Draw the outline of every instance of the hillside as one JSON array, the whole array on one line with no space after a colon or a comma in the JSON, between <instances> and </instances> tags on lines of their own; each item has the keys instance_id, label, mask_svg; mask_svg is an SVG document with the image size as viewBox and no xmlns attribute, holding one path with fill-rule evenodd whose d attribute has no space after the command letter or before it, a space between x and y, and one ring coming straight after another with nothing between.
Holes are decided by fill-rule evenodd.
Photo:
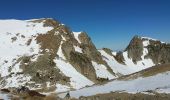
<instances>
[{"instance_id":1,"label":"hillside","mask_svg":"<svg viewBox=\"0 0 170 100\"><path fill-rule=\"evenodd\" d=\"M5 20L0 20L0 38L1 36L0 45L0 88L3 88L11 90L16 89L22 86L27 87L31 90L33 90L44 93L60 93L70 91L72 97L78 97L82 95L87 96L94 95L100 93L107 93L111 91L119 91L132 92L136 93L139 92L143 92L149 90L169 91L169 78L170 48L170 44L154 39L146 37L134 36L127 47L123 51L115 52L107 48L105 48L98 50L86 32L76 32L72 31L69 27L63 24L58 21L51 18L44 18L40 19L20 20L13 19Z\"/></svg>"},{"instance_id":2,"label":"hillside","mask_svg":"<svg viewBox=\"0 0 170 100\"><path fill-rule=\"evenodd\" d=\"M170 78L170 71L169 73L170 68L170 64L167 65L157 66L151 68L147 70L144 70L134 74L125 76L111 81L107 83L101 85L97 85L86 88L85 88L78 90L74 91L70 91L70 93L71 97L80 98L78 97L84 96L84 97L88 96L92 96L98 94L106 94L111 92L114 93L130 93L134 94L138 93L151 94L155 92L156 93L169 93L170 91L170 82L169 84ZM61 97L66 94L62 93L64 94L59 94Z\"/></svg>"}]
</instances>

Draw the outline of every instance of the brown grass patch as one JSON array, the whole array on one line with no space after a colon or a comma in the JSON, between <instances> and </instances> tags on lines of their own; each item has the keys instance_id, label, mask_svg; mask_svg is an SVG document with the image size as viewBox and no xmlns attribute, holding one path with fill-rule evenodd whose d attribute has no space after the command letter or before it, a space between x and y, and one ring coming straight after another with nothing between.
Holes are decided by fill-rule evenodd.
<instances>
[{"instance_id":1,"label":"brown grass patch","mask_svg":"<svg viewBox=\"0 0 170 100\"><path fill-rule=\"evenodd\" d=\"M120 80L124 80L135 79L139 77L148 77L153 76L157 74L164 73L162 72L170 71L170 64L162 64L164 65L159 65L151 67L147 69L145 69L141 71L128 75L123 76L117 79Z\"/></svg>"},{"instance_id":2,"label":"brown grass patch","mask_svg":"<svg viewBox=\"0 0 170 100\"><path fill-rule=\"evenodd\" d=\"M146 70L143 70L141 75L145 77L153 76L154 75L168 71L170 71L170 64L166 64L162 65L158 65L153 67Z\"/></svg>"}]
</instances>

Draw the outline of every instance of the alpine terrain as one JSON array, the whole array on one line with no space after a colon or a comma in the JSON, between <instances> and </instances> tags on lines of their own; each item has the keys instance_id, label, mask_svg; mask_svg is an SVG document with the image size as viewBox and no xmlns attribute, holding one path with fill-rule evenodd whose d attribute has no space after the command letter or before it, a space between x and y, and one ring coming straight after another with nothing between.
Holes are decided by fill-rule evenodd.
<instances>
[{"instance_id":1,"label":"alpine terrain","mask_svg":"<svg viewBox=\"0 0 170 100\"><path fill-rule=\"evenodd\" d=\"M42 98L46 98L41 95L50 95L53 93L61 98L70 99L75 98L73 99L92 100L101 100L114 98L115 93L128 93L136 97L137 93L143 93L143 95L153 95L165 93L170 93L170 44L151 38L138 36L134 36L127 47L123 51L115 52L108 48L98 49L96 48L91 39L86 32L74 32L67 26L51 18L41 18L43 19L19 20L12 19L8 20L0 20L0 87L2 91L10 92L12 94L19 94L27 91L31 91L35 94L39 94ZM150 99L154 99L154 97L150 97ZM164 100L160 96L160 100ZM100 94L104 96L97 96ZM128 100L134 99L132 97ZM149 99L148 97L143 99ZM125 100L124 98L119 100Z\"/></svg>"}]
</instances>

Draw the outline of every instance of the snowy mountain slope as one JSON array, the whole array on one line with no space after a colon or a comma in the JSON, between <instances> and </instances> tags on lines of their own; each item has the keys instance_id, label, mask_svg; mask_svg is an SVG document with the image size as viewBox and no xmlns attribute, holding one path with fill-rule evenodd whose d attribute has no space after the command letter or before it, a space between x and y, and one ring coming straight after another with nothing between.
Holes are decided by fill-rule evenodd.
<instances>
[{"instance_id":1,"label":"snowy mountain slope","mask_svg":"<svg viewBox=\"0 0 170 100\"><path fill-rule=\"evenodd\" d=\"M36 23L38 24L31 22L28 21L28 22L16 20L0 20L0 35L1 39L0 50L1 48L0 56L1 60L0 65L1 77L3 77L9 75L8 71L8 67L14 64L14 60L24 55L34 55L38 54L39 50L39 46L36 42L35 39L36 33L45 33L48 31L52 30L52 27L43 27L43 24L41 23ZM28 46L27 44L29 39L33 40L33 42ZM14 66L14 67L16 71L19 71L17 64L16 66Z\"/></svg>"},{"instance_id":2,"label":"snowy mountain slope","mask_svg":"<svg viewBox=\"0 0 170 100\"><path fill-rule=\"evenodd\" d=\"M170 45L164 42L158 41L158 40L145 37L143 37L135 36L131 41L128 47L122 52L120 52L116 53L110 50L105 48L99 51L103 57L103 60L105 60L114 72L118 74L125 75L131 74L153 66L159 64L164 64L169 63L170 59L170 55L169 53L170 49ZM160 52L161 51L163 52Z\"/></svg>"},{"instance_id":3,"label":"snowy mountain slope","mask_svg":"<svg viewBox=\"0 0 170 100\"><path fill-rule=\"evenodd\" d=\"M1 48L0 55L0 68L1 78L6 78L5 85L1 84L1 87L16 87L20 85L23 85L30 80L30 76L28 75L17 75L17 73L21 73L22 71L23 70L19 67L21 62L16 61L23 56L33 56L31 60L36 60L38 55L40 51L40 46L36 43L35 38L36 40L35 35L36 37L37 33L41 33L43 34L53 29L52 27L45 27L44 28L43 23L34 23L30 21L9 20L0 20L0 38L1 36L0 45L0 50ZM28 44L28 43L31 39L32 42ZM7 77L10 76L12 77Z\"/></svg>"},{"instance_id":4,"label":"snowy mountain slope","mask_svg":"<svg viewBox=\"0 0 170 100\"><path fill-rule=\"evenodd\" d=\"M26 86L32 89L43 91L55 91L60 92L65 91L71 89L78 89L84 87L88 85L92 85L101 81L100 78L111 79L115 78L114 74L110 68L107 64L102 58L100 54L91 40L85 32L73 32L66 26L53 19L49 18L46 19L42 18L43 19L19 20L12 19L10 20L0 20L0 54L0 87L3 88L14 87L18 87L22 85Z\"/></svg>"},{"instance_id":5,"label":"snowy mountain slope","mask_svg":"<svg viewBox=\"0 0 170 100\"><path fill-rule=\"evenodd\" d=\"M170 45L166 43L153 39L144 37L134 37L126 49L122 52L114 52L108 49L97 50L95 46L89 36L84 32L74 32L66 26L55 20L50 18L41 18L43 19L19 20L0 20L0 81L0 88L4 88L24 86L28 87L32 89L44 92L61 92L83 88L89 86L100 83L106 82L109 80L115 79L123 75L128 75L151 67L155 65L161 64L165 64L170 62Z\"/></svg>"},{"instance_id":6,"label":"snowy mountain slope","mask_svg":"<svg viewBox=\"0 0 170 100\"><path fill-rule=\"evenodd\" d=\"M152 90L154 91L166 93L170 93L170 72L168 71L170 69L169 65L165 65L167 66L163 68L165 69L168 68L168 70L164 70L164 71L156 73L156 74L149 76L139 76L135 78L125 79L127 80L122 79L118 80L120 79L114 80L112 81L102 85L98 85L74 91L70 91L71 98L72 97L80 98L78 97L83 96L89 96L98 94L109 93L112 91L121 91L125 92L134 93L144 92ZM160 66L155 68L154 69L150 68L149 73L155 73L151 71L164 66ZM64 94L60 94L61 98ZM143 73L142 71L141 75ZM136 75L135 73L134 75Z\"/></svg>"},{"instance_id":7,"label":"snowy mountain slope","mask_svg":"<svg viewBox=\"0 0 170 100\"><path fill-rule=\"evenodd\" d=\"M95 84L93 82L89 80L84 76L76 71L76 69L70 64L61 59L55 59L55 61L60 70L67 76L72 78L69 80L71 81L70 84L72 87L72 88L77 89L79 89L86 86L86 85L90 85L88 86Z\"/></svg>"},{"instance_id":8,"label":"snowy mountain slope","mask_svg":"<svg viewBox=\"0 0 170 100\"><path fill-rule=\"evenodd\" d=\"M107 78L108 80L116 78L117 77L108 72L106 67L105 66L101 64L97 64L97 63L92 61L92 65L94 66L97 76L97 77L102 78Z\"/></svg>"},{"instance_id":9,"label":"snowy mountain slope","mask_svg":"<svg viewBox=\"0 0 170 100\"><path fill-rule=\"evenodd\" d=\"M99 52L103 55L103 59L105 60L115 73L125 75L131 74L142 70L153 66L155 64L151 61L153 60L147 59L145 59L141 61L137 62L137 64L134 63L131 59L127 57L127 52L125 52L124 51L123 56L125 60L124 62L125 64L120 63L116 60L114 56L112 55L107 54L104 50L99 50Z\"/></svg>"}]
</instances>

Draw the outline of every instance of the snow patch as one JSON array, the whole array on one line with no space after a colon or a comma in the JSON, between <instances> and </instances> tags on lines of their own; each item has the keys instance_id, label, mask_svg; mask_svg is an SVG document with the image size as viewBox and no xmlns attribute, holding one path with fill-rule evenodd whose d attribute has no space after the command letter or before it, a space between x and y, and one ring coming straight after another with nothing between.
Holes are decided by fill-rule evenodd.
<instances>
[{"instance_id":1,"label":"snow patch","mask_svg":"<svg viewBox=\"0 0 170 100\"><path fill-rule=\"evenodd\" d=\"M109 80L115 78L107 69L107 67L102 64L97 64L96 62L92 61L92 65L93 65L96 72L97 77L102 78L108 78Z\"/></svg>"},{"instance_id":2,"label":"snow patch","mask_svg":"<svg viewBox=\"0 0 170 100\"><path fill-rule=\"evenodd\" d=\"M159 41L158 39L154 39L149 37L141 37L141 39L145 39L149 41L149 40L158 41ZM166 42L160 41L162 43L164 43Z\"/></svg>"},{"instance_id":3,"label":"snow patch","mask_svg":"<svg viewBox=\"0 0 170 100\"><path fill-rule=\"evenodd\" d=\"M75 38L81 45L81 42L78 36L83 32L73 32Z\"/></svg>"},{"instance_id":4,"label":"snow patch","mask_svg":"<svg viewBox=\"0 0 170 100\"><path fill-rule=\"evenodd\" d=\"M22 72L22 69L20 69L20 63L17 63L14 67L13 65L11 72L15 73L20 72Z\"/></svg>"},{"instance_id":5,"label":"snow patch","mask_svg":"<svg viewBox=\"0 0 170 100\"><path fill-rule=\"evenodd\" d=\"M59 57L65 60L66 60L66 59L62 51L62 48L61 48L63 41L61 41L57 54Z\"/></svg>"},{"instance_id":6,"label":"snow patch","mask_svg":"<svg viewBox=\"0 0 170 100\"><path fill-rule=\"evenodd\" d=\"M66 41L66 39L62 34L61 36L63 41Z\"/></svg>"},{"instance_id":7,"label":"snow patch","mask_svg":"<svg viewBox=\"0 0 170 100\"><path fill-rule=\"evenodd\" d=\"M120 63L116 61L114 57L108 54L103 50L99 50L99 51L103 57L103 60L105 60L109 66L110 66L113 71L113 72L118 74L119 73L125 75L130 74L134 72L135 72L132 68L127 66L127 65L120 64Z\"/></svg>"},{"instance_id":8,"label":"snow patch","mask_svg":"<svg viewBox=\"0 0 170 100\"><path fill-rule=\"evenodd\" d=\"M117 54L117 52L112 52L112 55L116 56Z\"/></svg>"},{"instance_id":9,"label":"snow patch","mask_svg":"<svg viewBox=\"0 0 170 100\"><path fill-rule=\"evenodd\" d=\"M37 23L39 22L35 23L37 22L31 22L31 19L30 21L18 20L13 19L11 20L0 20L0 28L1 26L0 31L1 34L10 33L14 34L17 33L21 33L25 35L26 36L37 35L37 33L43 33L41 34L46 33L49 31L53 29L53 27L44 27L44 23L43 22Z\"/></svg>"},{"instance_id":10,"label":"snow patch","mask_svg":"<svg viewBox=\"0 0 170 100\"><path fill-rule=\"evenodd\" d=\"M1 39L0 46L1 51L0 52L0 59L1 57L0 64L1 67L0 68L1 77L3 77L9 75L9 72L8 71L10 66L14 65L17 61L16 60L23 56L39 55L37 54L39 54L40 46L41 45L37 44L35 38L30 36L30 37L25 36L25 38L22 38L21 35L11 34L0 34ZM24 44L28 42L27 41L31 38L32 40L30 44L31 45L28 45ZM13 42L11 42L11 38L13 37L14 37L18 38Z\"/></svg>"},{"instance_id":11,"label":"snow patch","mask_svg":"<svg viewBox=\"0 0 170 100\"><path fill-rule=\"evenodd\" d=\"M11 74L11 77L5 79L6 83L6 85L4 86L0 85L1 88L5 88L14 87L19 87L25 85L29 80L30 82L31 77L30 76L22 75L17 75L13 74L12 76Z\"/></svg>"},{"instance_id":12,"label":"snow patch","mask_svg":"<svg viewBox=\"0 0 170 100\"><path fill-rule=\"evenodd\" d=\"M74 46L75 51L81 53L83 53L81 48L78 46Z\"/></svg>"},{"instance_id":13,"label":"snow patch","mask_svg":"<svg viewBox=\"0 0 170 100\"><path fill-rule=\"evenodd\" d=\"M79 89L88 85L90 85L94 84L94 83L78 72L77 71L70 63L63 61L65 60L59 59L56 58L54 61L56 62L56 65L61 71L63 73L67 76L70 77L70 82L71 86L75 89Z\"/></svg>"},{"instance_id":14,"label":"snow patch","mask_svg":"<svg viewBox=\"0 0 170 100\"><path fill-rule=\"evenodd\" d=\"M56 84L56 92L58 93L62 92L66 92L66 91L70 90L70 87L69 87L65 85L60 84Z\"/></svg>"},{"instance_id":15,"label":"snow patch","mask_svg":"<svg viewBox=\"0 0 170 100\"><path fill-rule=\"evenodd\" d=\"M128 58L128 54L127 51L123 53L124 58L125 60L125 64L128 66L132 67L135 71L136 72L147 68L151 67L155 65L152 60L148 58L149 59L144 59L144 57L147 53L148 52L146 48L144 48L143 53L142 57L141 55L142 60L138 61L137 60L137 64L134 64L131 58Z\"/></svg>"},{"instance_id":16,"label":"snow patch","mask_svg":"<svg viewBox=\"0 0 170 100\"><path fill-rule=\"evenodd\" d=\"M143 40L143 46L146 47L150 44L149 40L145 40L144 42Z\"/></svg>"}]
</instances>

